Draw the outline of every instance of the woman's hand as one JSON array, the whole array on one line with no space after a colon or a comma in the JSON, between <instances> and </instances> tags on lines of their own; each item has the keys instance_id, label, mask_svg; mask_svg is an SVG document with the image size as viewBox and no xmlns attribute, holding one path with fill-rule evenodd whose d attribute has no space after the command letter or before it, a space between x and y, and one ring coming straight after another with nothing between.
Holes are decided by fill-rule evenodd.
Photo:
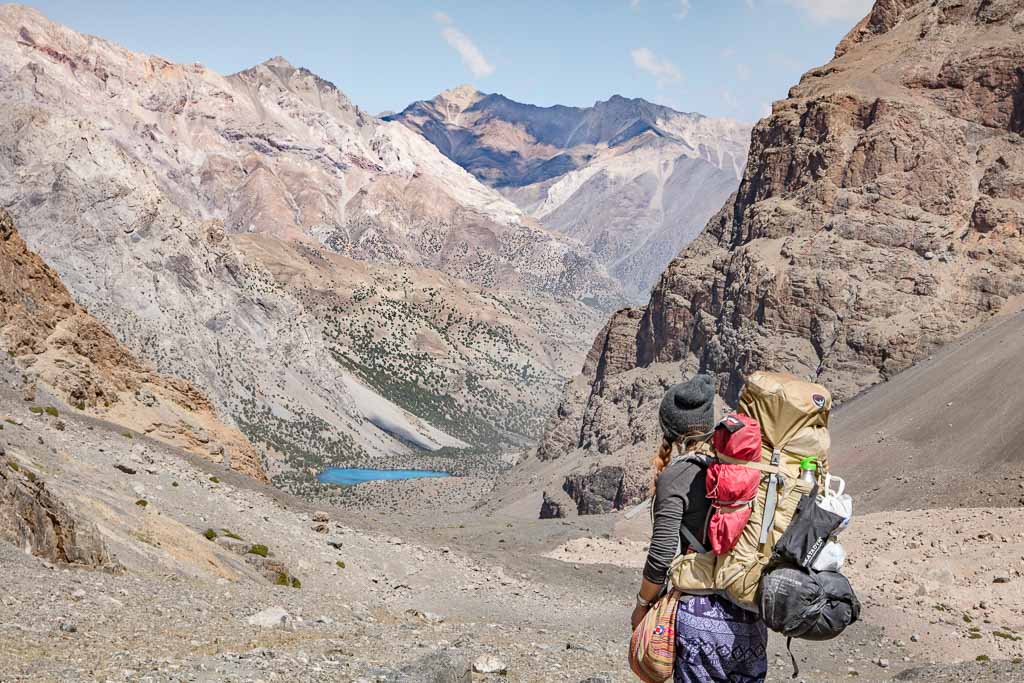
<instances>
[{"instance_id":1,"label":"woman's hand","mask_svg":"<svg viewBox=\"0 0 1024 683\"><path fill-rule=\"evenodd\" d=\"M635 630L638 625L646 615L650 608L649 606L637 605L634 609L631 616L631 630Z\"/></svg>"}]
</instances>

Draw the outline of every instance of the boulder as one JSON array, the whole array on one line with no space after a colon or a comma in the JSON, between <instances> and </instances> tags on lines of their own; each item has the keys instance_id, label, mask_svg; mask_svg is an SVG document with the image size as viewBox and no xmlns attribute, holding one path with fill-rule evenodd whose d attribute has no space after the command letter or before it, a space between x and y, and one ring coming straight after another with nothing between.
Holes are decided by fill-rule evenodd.
<instances>
[{"instance_id":1,"label":"boulder","mask_svg":"<svg viewBox=\"0 0 1024 683\"><path fill-rule=\"evenodd\" d=\"M477 658L473 664L473 671L477 673L486 674L502 674L507 673L508 667L502 660L495 656L490 654L484 654Z\"/></svg>"},{"instance_id":2,"label":"boulder","mask_svg":"<svg viewBox=\"0 0 1024 683\"><path fill-rule=\"evenodd\" d=\"M96 525L80 517L50 490L38 475L6 457L0 457L0 538L9 542L36 556L58 563L120 572L121 566L110 554Z\"/></svg>"},{"instance_id":3,"label":"boulder","mask_svg":"<svg viewBox=\"0 0 1024 683\"><path fill-rule=\"evenodd\" d=\"M291 616L283 607L278 606L274 606L265 609L251 616L247 620L248 624L262 628L279 628L287 630L293 628L294 624Z\"/></svg>"}]
</instances>

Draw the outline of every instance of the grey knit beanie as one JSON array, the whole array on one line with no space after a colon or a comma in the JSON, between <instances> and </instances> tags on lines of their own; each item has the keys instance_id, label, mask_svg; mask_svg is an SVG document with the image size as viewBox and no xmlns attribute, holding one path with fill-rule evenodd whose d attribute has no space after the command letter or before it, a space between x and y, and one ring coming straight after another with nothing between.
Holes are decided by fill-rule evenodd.
<instances>
[{"instance_id":1,"label":"grey knit beanie","mask_svg":"<svg viewBox=\"0 0 1024 683\"><path fill-rule=\"evenodd\" d=\"M705 374L699 374L688 381L674 385L666 392L659 409L659 421L666 439L672 442L690 433L702 433L710 432L714 426L715 408L715 391L713 378Z\"/></svg>"}]
</instances>

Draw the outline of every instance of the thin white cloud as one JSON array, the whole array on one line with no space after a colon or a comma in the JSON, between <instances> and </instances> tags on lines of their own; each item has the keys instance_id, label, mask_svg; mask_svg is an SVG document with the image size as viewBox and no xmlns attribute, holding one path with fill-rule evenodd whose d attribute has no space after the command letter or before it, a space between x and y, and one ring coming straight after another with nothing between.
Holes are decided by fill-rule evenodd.
<instances>
[{"instance_id":1,"label":"thin white cloud","mask_svg":"<svg viewBox=\"0 0 1024 683\"><path fill-rule=\"evenodd\" d=\"M747 64L741 63L737 63L735 67L738 79L742 81L750 80L751 76L751 68Z\"/></svg>"},{"instance_id":2,"label":"thin white cloud","mask_svg":"<svg viewBox=\"0 0 1024 683\"><path fill-rule=\"evenodd\" d=\"M682 80L682 74L679 68L669 60L662 60L648 47L633 49L631 55L633 63L637 68L650 74L656 78L660 87L672 82Z\"/></svg>"},{"instance_id":3,"label":"thin white cloud","mask_svg":"<svg viewBox=\"0 0 1024 683\"><path fill-rule=\"evenodd\" d=\"M480 78L494 74L495 68L484 56L472 39L456 27L451 17L442 12L435 12L432 17L441 27L440 35L458 54L463 63L475 77Z\"/></svg>"},{"instance_id":4,"label":"thin white cloud","mask_svg":"<svg viewBox=\"0 0 1024 683\"><path fill-rule=\"evenodd\" d=\"M678 9L675 15L677 19L682 20L686 18L691 8L691 4L690 0L678 0Z\"/></svg>"},{"instance_id":5,"label":"thin white cloud","mask_svg":"<svg viewBox=\"0 0 1024 683\"><path fill-rule=\"evenodd\" d=\"M799 10L805 11L813 21L821 23L833 21L843 21L858 20L864 17L874 4L872 0L785 0L787 4Z\"/></svg>"}]
</instances>

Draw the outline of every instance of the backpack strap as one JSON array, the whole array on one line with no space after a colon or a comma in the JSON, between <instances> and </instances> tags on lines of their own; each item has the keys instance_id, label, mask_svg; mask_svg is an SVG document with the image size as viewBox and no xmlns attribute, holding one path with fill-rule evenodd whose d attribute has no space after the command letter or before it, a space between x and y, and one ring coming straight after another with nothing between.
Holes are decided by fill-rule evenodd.
<instances>
[{"instance_id":1,"label":"backpack strap","mask_svg":"<svg viewBox=\"0 0 1024 683\"><path fill-rule=\"evenodd\" d=\"M786 647L789 654L790 655L793 668L793 672L791 678L796 679L799 675L799 669L796 658L792 651L791 647L792 637L788 637L786 643Z\"/></svg>"},{"instance_id":2,"label":"backpack strap","mask_svg":"<svg viewBox=\"0 0 1024 683\"><path fill-rule=\"evenodd\" d=\"M687 527L685 523L681 523L681 533L686 539L690 547L694 549L697 553L702 554L707 551L703 544L699 541ZM679 546L676 553L677 557L682 551L682 538L680 538Z\"/></svg>"},{"instance_id":3,"label":"backpack strap","mask_svg":"<svg viewBox=\"0 0 1024 683\"><path fill-rule=\"evenodd\" d=\"M703 542L699 541L686 525L685 523L681 523L679 542L677 547L676 556L681 555L683 548L683 538L685 537L687 544L698 553L702 554L708 551ZM711 455L699 453L695 451L690 451L685 454L681 460L705 469L713 459ZM709 513L705 520L704 528L707 529L707 522L710 516L710 508ZM652 507L652 519L653 517L653 505Z\"/></svg>"},{"instance_id":4,"label":"backpack strap","mask_svg":"<svg viewBox=\"0 0 1024 683\"><path fill-rule=\"evenodd\" d=\"M759 544L763 547L767 542L768 536L774 521L774 518L778 503L779 472L775 472L769 475L768 486L759 539ZM772 453L771 464L777 468L781 457L780 451L776 449Z\"/></svg>"},{"instance_id":5,"label":"backpack strap","mask_svg":"<svg viewBox=\"0 0 1024 683\"><path fill-rule=\"evenodd\" d=\"M718 453L717 459L723 463L737 465L757 470L769 474L777 474L782 473L782 469L780 465L776 464L764 464L760 462L753 462L742 460L724 455Z\"/></svg>"}]
</instances>

